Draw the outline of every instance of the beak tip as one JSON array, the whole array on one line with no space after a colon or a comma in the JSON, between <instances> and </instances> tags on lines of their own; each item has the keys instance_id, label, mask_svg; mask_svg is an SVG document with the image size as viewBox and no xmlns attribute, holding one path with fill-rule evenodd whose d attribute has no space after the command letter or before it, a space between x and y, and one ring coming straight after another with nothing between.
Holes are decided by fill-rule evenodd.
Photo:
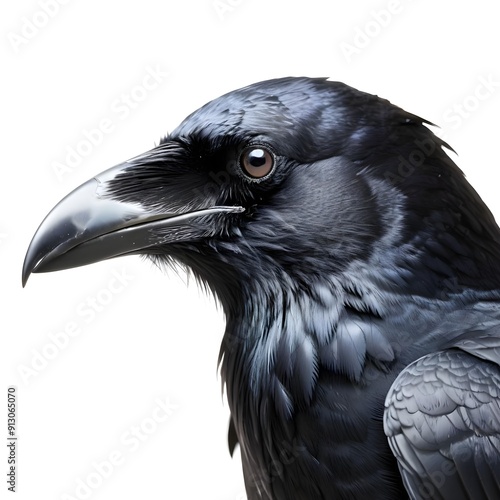
<instances>
[{"instance_id":1,"label":"beak tip","mask_svg":"<svg viewBox=\"0 0 500 500\"><path fill-rule=\"evenodd\" d=\"M26 256L23 266L22 273L22 287L24 288L32 272L34 272L34 268L28 260L28 256Z\"/></svg>"},{"instance_id":2,"label":"beak tip","mask_svg":"<svg viewBox=\"0 0 500 500\"><path fill-rule=\"evenodd\" d=\"M43 261L45 263L46 252L42 250L41 253L37 246L38 241L35 234L29 246L24 259L22 270L22 287L24 288L28 280L32 273L40 272L39 270Z\"/></svg>"},{"instance_id":3,"label":"beak tip","mask_svg":"<svg viewBox=\"0 0 500 500\"><path fill-rule=\"evenodd\" d=\"M22 276L22 288L25 288L26 285L30 275L31 274L23 271Z\"/></svg>"}]
</instances>

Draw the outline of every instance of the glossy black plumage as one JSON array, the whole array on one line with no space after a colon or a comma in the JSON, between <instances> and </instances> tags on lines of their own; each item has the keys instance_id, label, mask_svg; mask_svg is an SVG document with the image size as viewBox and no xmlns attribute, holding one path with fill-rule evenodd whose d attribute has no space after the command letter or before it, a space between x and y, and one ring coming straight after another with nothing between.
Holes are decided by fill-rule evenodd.
<instances>
[{"instance_id":1,"label":"glossy black plumage","mask_svg":"<svg viewBox=\"0 0 500 500\"><path fill-rule=\"evenodd\" d=\"M258 83L218 98L192 114L154 149L100 175L63 200L41 225L28 250L23 274L61 269L130 253L146 254L157 261L182 263L216 294L223 306L228 322L219 360L231 410L231 443L240 442L248 499L298 499L500 498L500 437L500 232L492 215L444 150L447 146L430 131L427 122L379 98L326 79L286 78ZM252 147L274 159L273 169L260 179L246 174L240 159ZM88 208L79 202L88 197Z\"/></svg>"}]
</instances>

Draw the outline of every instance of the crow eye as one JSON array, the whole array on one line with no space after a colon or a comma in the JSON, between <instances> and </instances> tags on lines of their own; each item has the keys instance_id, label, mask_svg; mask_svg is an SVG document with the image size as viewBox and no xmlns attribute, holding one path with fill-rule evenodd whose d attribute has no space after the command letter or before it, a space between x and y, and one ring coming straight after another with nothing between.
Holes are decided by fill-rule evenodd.
<instances>
[{"instance_id":1,"label":"crow eye","mask_svg":"<svg viewBox=\"0 0 500 500\"><path fill-rule=\"evenodd\" d=\"M240 158L241 167L244 173L255 179L260 179L268 175L272 171L274 164L274 157L272 153L264 147L258 146L251 146L244 150Z\"/></svg>"}]
</instances>

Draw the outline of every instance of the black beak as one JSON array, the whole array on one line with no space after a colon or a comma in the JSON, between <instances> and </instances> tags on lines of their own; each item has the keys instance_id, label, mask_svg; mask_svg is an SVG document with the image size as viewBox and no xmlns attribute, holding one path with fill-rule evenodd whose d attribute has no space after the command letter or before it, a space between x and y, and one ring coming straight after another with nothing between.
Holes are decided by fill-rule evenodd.
<instances>
[{"instance_id":1,"label":"black beak","mask_svg":"<svg viewBox=\"0 0 500 500\"><path fill-rule=\"evenodd\" d=\"M77 188L56 205L41 223L30 244L23 264L22 281L24 287L31 273L49 272L77 267L128 254L148 253L144 250L195 236L197 223L218 214L241 213L244 209L238 206L210 206L210 200L187 199L186 188L180 191L175 179L180 177L178 171L169 184L168 177L169 166L168 157L159 162L156 149L146 154L105 171ZM120 179L126 179L125 191L130 192L135 185L137 194L148 177L156 182L156 191L167 192L154 204L142 204L140 195L132 197L119 193ZM152 164L147 162L153 157L157 162ZM144 199L149 195L145 189ZM176 198L176 192L183 195Z\"/></svg>"}]
</instances>

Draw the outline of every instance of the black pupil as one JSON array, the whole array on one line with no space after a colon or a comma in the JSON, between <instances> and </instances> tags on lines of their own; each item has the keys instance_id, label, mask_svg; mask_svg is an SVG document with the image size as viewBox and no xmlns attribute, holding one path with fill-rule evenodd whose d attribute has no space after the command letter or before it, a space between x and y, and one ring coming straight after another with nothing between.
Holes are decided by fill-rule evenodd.
<instances>
[{"instance_id":1,"label":"black pupil","mask_svg":"<svg viewBox=\"0 0 500 500\"><path fill-rule=\"evenodd\" d=\"M250 152L249 151L248 160L249 164L253 167L261 167L266 164L266 160L265 151L262 149L255 149Z\"/></svg>"}]
</instances>

